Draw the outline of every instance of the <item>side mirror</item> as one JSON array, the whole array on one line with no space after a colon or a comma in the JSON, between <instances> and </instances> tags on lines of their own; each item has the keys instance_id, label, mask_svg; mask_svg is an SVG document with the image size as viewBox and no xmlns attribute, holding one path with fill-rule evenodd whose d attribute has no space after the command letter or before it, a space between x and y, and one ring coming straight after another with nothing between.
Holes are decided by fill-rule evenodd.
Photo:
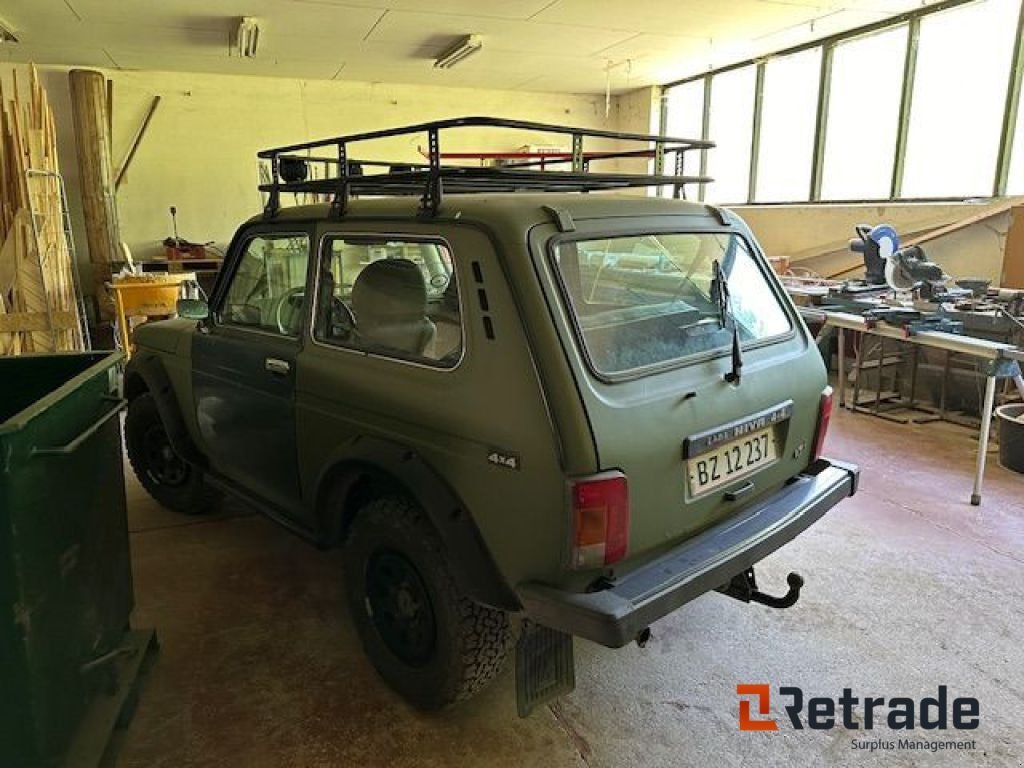
<instances>
[{"instance_id":1,"label":"side mirror","mask_svg":"<svg viewBox=\"0 0 1024 768\"><path fill-rule=\"evenodd\" d=\"M209 307L206 301L199 299L178 299L176 303L176 310L178 315L183 318L198 320L203 320L207 318L209 314Z\"/></svg>"}]
</instances>

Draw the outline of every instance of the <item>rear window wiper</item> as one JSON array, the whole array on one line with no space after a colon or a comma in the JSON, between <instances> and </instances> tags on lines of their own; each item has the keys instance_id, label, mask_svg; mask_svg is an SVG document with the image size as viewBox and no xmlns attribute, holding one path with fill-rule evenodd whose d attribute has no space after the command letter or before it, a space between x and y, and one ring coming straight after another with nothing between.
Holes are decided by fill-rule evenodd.
<instances>
[{"instance_id":1,"label":"rear window wiper","mask_svg":"<svg viewBox=\"0 0 1024 768\"><path fill-rule=\"evenodd\" d=\"M743 363L738 324L733 309L727 279L721 267L720 263L717 259L713 261L713 281L711 293L719 312L719 320L721 327L725 330L731 323L732 331L731 370L724 375L725 381L736 386L740 385Z\"/></svg>"}]
</instances>

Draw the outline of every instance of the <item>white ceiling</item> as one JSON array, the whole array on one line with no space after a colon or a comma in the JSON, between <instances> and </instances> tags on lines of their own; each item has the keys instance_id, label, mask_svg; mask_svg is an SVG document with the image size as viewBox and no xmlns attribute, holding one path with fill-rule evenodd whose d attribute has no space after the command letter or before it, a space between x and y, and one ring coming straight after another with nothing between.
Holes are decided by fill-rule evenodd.
<instances>
[{"instance_id":1,"label":"white ceiling","mask_svg":"<svg viewBox=\"0 0 1024 768\"><path fill-rule=\"evenodd\" d=\"M172 70L289 77L585 93L604 92L607 83L616 92L668 81L871 22L926 4L923 0L3 0L0 17L20 38L19 44L0 44L0 60L135 70ZM259 18L262 32L258 57L254 60L234 57L229 41L241 15ZM484 37L484 50L450 70L434 70L433 59L456 39L471 32Z\"/></svg>"}]
</instances>

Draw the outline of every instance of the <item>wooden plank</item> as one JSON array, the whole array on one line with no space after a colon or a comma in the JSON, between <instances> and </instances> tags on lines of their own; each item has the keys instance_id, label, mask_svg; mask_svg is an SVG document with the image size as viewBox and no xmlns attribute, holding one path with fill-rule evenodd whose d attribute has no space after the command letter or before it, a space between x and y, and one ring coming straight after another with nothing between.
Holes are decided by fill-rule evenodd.
<instances>
[{"instance_id":1,"label":"wooden plank","mask_svg":"<svg viewBox=\"0 0 1024 768\"><path fill-rule=\"evenodd\" d=\"M118 190L125 174L131 164L156 110L160 103L161 97L157 95L153 99L149 108L138 130L132 140L125 157L116 173L114 184L115 192Z\"/></svg>"},{"instance_id":2,"label":"wooden plank","mask_svg":"<svg viewBox=\"0 0 1024 768\"><path fill-rule=\"evenodd\" d=\"M50 309L44 276L38 258L38 249L29 227L19 226L14 230L15 234L16 289L19 309L28 313L39 313L46 317ZM48 326L31 331L30 345L33 352L55 352L54 338Z\"/></svg>"},{"instance_id":3,"label":"wooden plank","mask_svg":"<svg viewBox=\"0 0 1024 768\"><path fill-rule=\"evenodd\" d=\"M902 242L901 247L917 245L954 233L1008 211L1022 203L1018 197L959 220L948 225L939 228Z\"/></svg>"},{"instance_id":4,"label":"wooden plank","mask_svg":"<svg viewBox=\"0 0 1024 768\"><path fill-rule=\"evenodd\" d=\"M44 312L7 312L0 315L0 333L46 332L49 327L49 316ZM78 321L77 316L74 312L66 311L57 311L52 313L54 329L71 330L76 329Z\"/></svg>"},{"instance_id":5,"label":"wooden plank","mask_svg":"<svg viewBox=\"0 0 1024 768\"><path fill-rule=\"evenodd\" d=\"M1018 204L1011 211L1010 223L1004 246L1003 267L1002 272L1001 287L1024 289L1024 204Z\"/></svg>"},{"instance_id":6,"label":"wooden plank","mask_svg":"<svg viewBox=\"0 0 1024 768\"><path fill-rule=\"evenodd\" d=\"M0 317L8 330L0 341L0 354L81 349L84 345L78 322L79 305L69 246L64 230L65 215L57 179L50 174L58 172L55 125L48 97L35 67L29 64L27 88L23 88L17 69L12 73L12 91L6 92L0 87L0 259ZM52 328L48 320L51 315L61 318ZM74 322L64 322L70 315Z\"/></svg>"}]
</instances>

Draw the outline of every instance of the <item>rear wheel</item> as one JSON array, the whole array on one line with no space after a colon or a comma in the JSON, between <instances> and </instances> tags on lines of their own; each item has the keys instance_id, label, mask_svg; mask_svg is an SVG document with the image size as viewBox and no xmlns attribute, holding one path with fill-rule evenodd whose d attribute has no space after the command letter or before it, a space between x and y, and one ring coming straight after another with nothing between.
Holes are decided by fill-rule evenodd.
<instances>
[{"instance_id":1,"label":"rear wheel","mask_svg":"<svg viewBox=\"0 0 1024 768\"><path fill-rule=\"evenodd\" d=\"M345 586L352 615L368 657L388 685L414 705L424 709L439 709L475 694L500 672L513 642L508 614L473 602L458 590L445 564L438 537L422 510L414 503L400 496L374 500L358 512L345 545Z\"/></svg>"},{"instance_id":2,"label":"rear wheel","mask_svg":"<svg viewBox=\"0 0 1024 768\"><path fill-rule=\"evenodd\" d=\"M173 511L186 514L198 514L206 512L215 504L220 495L204 481L203 473L180 457L172 447L153 397L149 392L135 398L130 402L125 422L125 437L129 461L137 478L150 495L162 505Z\"/></svg>"}]
</instances>

